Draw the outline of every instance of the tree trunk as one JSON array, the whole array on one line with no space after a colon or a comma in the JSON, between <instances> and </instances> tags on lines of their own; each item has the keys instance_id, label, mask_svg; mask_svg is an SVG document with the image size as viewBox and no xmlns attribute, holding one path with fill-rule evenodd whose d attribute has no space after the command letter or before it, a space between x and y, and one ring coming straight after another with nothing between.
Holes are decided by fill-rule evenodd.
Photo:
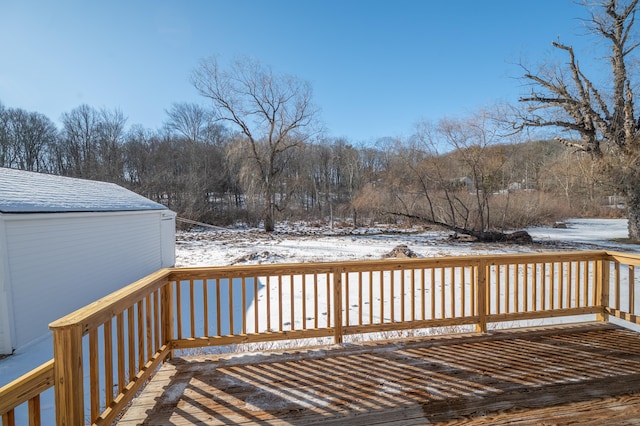
<instances>
[{"instance_id":1,"label":"tree trunk","mask_svg":"<svg viewBox=\"0 0 640 426\"><path fill-rule=\"evenodd\" d=\"M467 235L474 238L480 242L508 242L520 244L529 244L533 242L532 238L529 233L523 230L510 233L505 233L497 231L481 231L459 227L457 226L442 222L433 220L425 217L403 213L395 212L386 212L384 213L420 220L433 225L437 225L454 232L457 234Z\"/></svg>"},{"instance_id":2,"label":"tree trunk","mask_svg":"<svg viewBox=\"0 0 640 426\"><path fill-rule=\"evenodd\" d=\"M273 232L275 228L273 215L270 208L268 208L265 214L264 221L264 230L267 232Z\"/></svg>"},{"instance_id":3,"label":"tree trunk","mask_svg":"<svg viewBox=\"0 0 640 426\"><path fill-rule=\"evenodd\" d=\"M630 189L626 195L626 200L628 212L627 214L628 218L628 235L630 239L636 241L640 241L640 188L634 188Z\"/></svg>"},{"instance_id":4,"label":"tree trunk","mask_svg":"<svg viewBox=\"0 0 640 426\"><path fill-rule=\"evenodd\" d=\"M265 191L265 197L266 205L263 218L264 224L264 228L265 232L273 232L275 229L275 205L273 193L272 189L268 186Z\"/></svg>"}]
</instances>

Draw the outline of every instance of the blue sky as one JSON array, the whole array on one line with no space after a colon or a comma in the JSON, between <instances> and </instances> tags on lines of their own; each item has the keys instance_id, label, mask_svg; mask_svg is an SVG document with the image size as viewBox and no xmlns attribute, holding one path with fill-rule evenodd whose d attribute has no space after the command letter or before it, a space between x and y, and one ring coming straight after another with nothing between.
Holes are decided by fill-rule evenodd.
<instances>
[{"instance_id":1,"label":"blue sky","mask_svg":"<svg viewBox=\"0 0 640 426\"><path fill-rule=\"evenodd\" d=\"M96 108L121 109L129 123L154 129L160 128L173 101L205 103L189 82L190 73L202 58L215 54L223 64L237 56L251 56L279 72L294 75L313 84L314 100L321 110L320 117L330 136L346 138L355 143L370 142L381 137L409 136L417 120L460 117L498 101L515 102L525 91L517 62L539 63L553 54L550 42L557 39L576 46L579 53L594 56L579 17L585 17L585 10L568 0L520 0L380 1L288 0L90 1L0 0L0 101L6 106L41 112L57 123L61 115L84 103Z\"/></svg>"}]
</instances>

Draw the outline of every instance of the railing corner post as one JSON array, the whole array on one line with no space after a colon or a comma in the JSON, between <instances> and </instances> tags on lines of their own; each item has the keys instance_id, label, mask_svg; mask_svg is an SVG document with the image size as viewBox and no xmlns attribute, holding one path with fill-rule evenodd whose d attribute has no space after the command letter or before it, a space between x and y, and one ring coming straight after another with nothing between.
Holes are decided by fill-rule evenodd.
<instances>
[{"instance_id":1,"label":"railing corner post","mask_svg":"<svg viewBox=\"0 0 640 426\"><path fill-rule=\"evenodd\" d=\"M476 293L477 300L476 301L476 307L479 320L476 326L476 331L482 333L487 333L487 279L488 273L487 271L488 265L485 260L481 260L477 267L477 285L478 287Z\"/></svg>"},{"instance_id":2,"label":"railing corner post","mask_svg":"<svg viewBox=\"0 0 640 426\"><path fill-rule=\"evenodd\" d=\"M601 312L596 315L598 321L608 322L609 318L608 310L610 301L610 261L608 256L598 262L599 267L598 280L599 300L598 301Z\"/></svg>"},{"instance_id":3,"label":"railing corner post","mask_svg":"<svg viewBox=\"0 0 640 426\"><path fill-rule=\"evenodd\" d=\"M162 332L162 342L170 347L174 338L174 312L173 307L174 305L172 288L170 280L167 280L163 286L160 293L161 297ZM173 350L170 350L167 360L173 358Z\"/></svg>"},{"instance_id":4,"label":"railing corner post","mask_svg":"<svg viewBox=\"0 0 640 426\"><path fill-rule=\"evenodd\" d=\"M56 420L57 426L72 426L85 424L84 413L83 369L82 348L82 327L78 324L52 326L53 338L54 365Z\"/></svg>"},{"instance_id":5,"label":"railing corner post","mask_svg":"<svg viewBox=\"0 0 640 426\"><path fill-rule=\"evenodd\" d=\"M342 325L343 321L342 316L343 304L342 277L342 273L340 269L336 267L337 268L332 268L333 296L333 303L334 339L334 344L341 344L343 341L343 332Z\"/></svg>"}]
</instances>

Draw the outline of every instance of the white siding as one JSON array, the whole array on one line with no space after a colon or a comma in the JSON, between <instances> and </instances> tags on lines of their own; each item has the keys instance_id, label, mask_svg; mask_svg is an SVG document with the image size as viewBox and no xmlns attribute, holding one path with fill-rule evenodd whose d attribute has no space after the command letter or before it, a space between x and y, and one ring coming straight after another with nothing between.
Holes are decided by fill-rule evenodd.
<instances>
[{"instance_id":1,"label":"white siding","mask_svg":"<svg viewBox=\"0 0 640 426\"><path fill-rule=\"evenodd\" d=\"M49 323L95 300L160 268L162 260L160 225L162 211L140 212L34 214L4 215L6 234L6 255L8 260L15 335L13 341L14 348L19 347L46 333Z\"/></svg>"},{"instance_id":2,"label":"white siding","mask_svg":"<svg viewBox=\"0 0 640 426\"><path fill-rule=\"evenodd\" d=\"M11 336L12 330L12 314L11 307L9 303L10 296L9 292L8 267L8 261L5 255L5 239L4 224L0 216L0 354L11 354L13 349Z\"/></svg>"}]
</instances>

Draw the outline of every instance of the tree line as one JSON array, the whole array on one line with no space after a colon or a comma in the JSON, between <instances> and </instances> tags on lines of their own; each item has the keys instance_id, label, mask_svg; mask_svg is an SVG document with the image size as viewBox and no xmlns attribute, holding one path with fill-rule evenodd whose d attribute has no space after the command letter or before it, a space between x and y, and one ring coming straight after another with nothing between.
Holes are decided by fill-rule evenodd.
<instances>
[{"instance_id":1,"label":"tree line","mask_svg":"<svg viewBox=\"0 0 640 426\"><path fill-rule=\"evenodd\" d=\"M488 133L496 131L486 121L480 126L480 113L474 117L420 124L411 138L384 138L371 145L356 145L347 140L317 136L299 141L273 160L275 173L270 192L275 219L317 221L365 226L375 222L422 221L447 224L469 230L512 229L557 220L570 215L597 214L616 214L615 210L605 208L607 189L590 185L588 159L552 141L508 143L501 137L489 138ZM128 126L126 116L119 110L99 110L84 104L62 115L60 128L43 114L0 105L0 166L116 183L165 205L187 219L218 225L241 222L256 226L264 220L264 208L269 205L262 187L261 171L251 156L252 148L246 136L215 121L205 108L196 104L176 103L168 109L164 127L155 130L145 129L138 125Z\"/></svg>"}]
</instances>

